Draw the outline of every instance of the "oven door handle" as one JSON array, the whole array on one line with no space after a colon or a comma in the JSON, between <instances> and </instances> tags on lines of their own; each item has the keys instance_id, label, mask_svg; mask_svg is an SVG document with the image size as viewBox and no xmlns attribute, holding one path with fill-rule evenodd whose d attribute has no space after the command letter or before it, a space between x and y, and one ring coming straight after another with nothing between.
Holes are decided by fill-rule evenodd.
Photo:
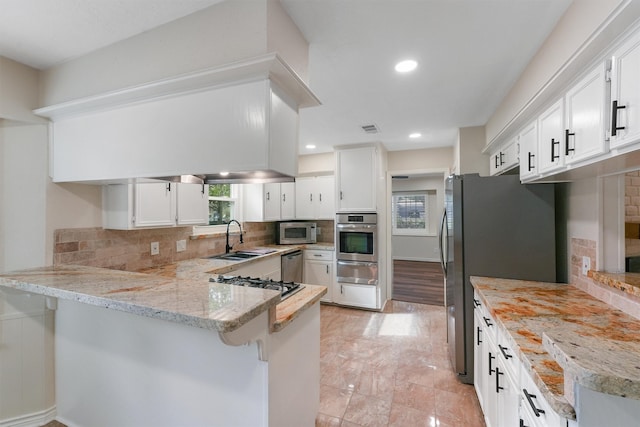
<instances>
[{"instance_id":1,"label":"oven door handle","mask_svg":"<svg viewBox=\"0 0 640 427\"><path fill-rule=\"evenodd\" d=\"M357 231L365 231L376 230L377 226L378 225L372 224L337 224L336 226L337 228L342 230Z\"/></svg>"},{"instance_id":2,"label":"oven door handle","mask_svg":"<svg viewBox=\"0 0 640 427\"><path fill-rule=\"evenodd\" d=\"M377 262L373 262L355 261L337 260L337 265L352 266L377 267L378 263Z\"/></svg>"}]
</instances>

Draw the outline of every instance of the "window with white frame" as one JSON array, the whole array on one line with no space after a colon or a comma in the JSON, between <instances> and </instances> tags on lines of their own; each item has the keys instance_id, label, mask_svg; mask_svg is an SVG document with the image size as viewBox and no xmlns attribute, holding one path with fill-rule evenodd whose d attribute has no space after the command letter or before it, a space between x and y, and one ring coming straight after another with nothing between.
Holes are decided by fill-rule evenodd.
<instances>
[{"instance_id":1,"label":"window with white frame","mask_svg":"<svg viewBox=\"0 0 640 427\"><path fill-rule=\"evenodd\" d=\"M392 195L392 221L393 225L392 233L396 235L427 235L431 233L430 218L429 212L430 210L430 192L426 191L412 191L408 192L394 192Z\"/></svg>"},{"instance_id":2,"label":"window with white frame","mask_svg":"<svg viewBox=\"0 0 640 427\"><path fill-rule=\"evenodd\" d=\"M240 215L241 208L239 200L240 186L236 184L209 184L208 189L209 199L208 203L209 211L208 217L209 217L208 226L198 226L194 227L194 234L208 234L222 232L226 231L226 224L232 219L241 220Z\"/></svg>"}]
</instances>

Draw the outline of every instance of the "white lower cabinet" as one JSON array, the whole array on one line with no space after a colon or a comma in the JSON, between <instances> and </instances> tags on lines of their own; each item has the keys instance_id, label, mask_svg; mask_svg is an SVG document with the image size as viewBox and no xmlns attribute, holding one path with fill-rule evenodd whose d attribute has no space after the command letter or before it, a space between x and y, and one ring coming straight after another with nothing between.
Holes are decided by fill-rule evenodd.
<instances>
[{"instance_id":1,"label":"white lower cabinet","mask_svg":"<svg viewBox=\"0 0 640 427\"><path fill-rule=\"evenodd\" d=\"M335 303L343 305L374 309L379 309L378 299L378 286L374 285L365 285L346 283L336 283L333 298Z\"/></svg>"},{"instance_id":2,"label":"white lower cabinet","mask_svg":"<svg viewBox=\"0 0 640 427\"><path fill-rule=\"evenodd\" d=\"M474 328L476 336L474 342L474 384L480 405L482 409L487 427L558 427L577 426L555 412L544 398L528 372L524 369L513 348L507 333L500 328L484 306L476 292L474 296Z\"/></svg>"},{"instance_id":3,"label":"white lower cabinet","mask_svg":"<svg viewBox=\"0 0 640 427\"><path fill-rule=\"evenodd\" d=\"M263 260L253 260L248 263L248 265L235 269L228 273L229 275L238 276L246 276L265 279L270 279L278 281L281 280L281 257L277 256L273 256Z\"/></svg>"},{"instance_id":4,"label":"white lower cabinet","mask_svg":"<svg viewBox=\"0 0 640 427\"><path fill-rule=\"evenodd\" d=\"M334 251L328 250L317 250L305 250L304 255L303 282L307 284L319 285L327 287L327 292L320 301L333 302L333 286L335 281L334 266Z\"/></svg>"}]
</instances>

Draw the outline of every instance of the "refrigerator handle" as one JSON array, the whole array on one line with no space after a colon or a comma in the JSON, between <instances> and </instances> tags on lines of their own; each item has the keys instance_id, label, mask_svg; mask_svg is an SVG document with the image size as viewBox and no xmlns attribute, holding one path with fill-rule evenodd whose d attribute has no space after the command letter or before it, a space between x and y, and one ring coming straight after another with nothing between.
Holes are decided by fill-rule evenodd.
<instances>
[{"instance_id":1,"label":"refrigerator handle","mask_svg":"<svg viewBox=\"0 0 640 427\"><path fill-rule=\"evenodd\" d=\"M441 219L440 227L438 233L439 241L439 245L440 261L442 270L445 278L447 274L447 263L445 258L444 239L449 237L446 235L447 231L447 215L446 208L444 208Z\"/></svg>"}]
</instances>

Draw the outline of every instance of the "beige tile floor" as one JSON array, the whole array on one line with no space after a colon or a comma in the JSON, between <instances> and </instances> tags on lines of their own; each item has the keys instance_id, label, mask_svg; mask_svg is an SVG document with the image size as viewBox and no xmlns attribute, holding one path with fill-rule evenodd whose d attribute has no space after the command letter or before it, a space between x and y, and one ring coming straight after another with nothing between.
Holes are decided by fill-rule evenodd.
<instances>
[{"instance_id":1,"label":"beige tile floor","mask_svg":"<svg viewBox=\"0 0 640 427\"><path fill-rule=\"evenodd\" d=\"M326 305L321 306L321 371L320 408L315 427L461 427L485 427L473 386L460 383L452 372L447 354L445 309L441 307L394 301L389 301L383 313L349 309Z\"/></svg>"}]
</instances>

